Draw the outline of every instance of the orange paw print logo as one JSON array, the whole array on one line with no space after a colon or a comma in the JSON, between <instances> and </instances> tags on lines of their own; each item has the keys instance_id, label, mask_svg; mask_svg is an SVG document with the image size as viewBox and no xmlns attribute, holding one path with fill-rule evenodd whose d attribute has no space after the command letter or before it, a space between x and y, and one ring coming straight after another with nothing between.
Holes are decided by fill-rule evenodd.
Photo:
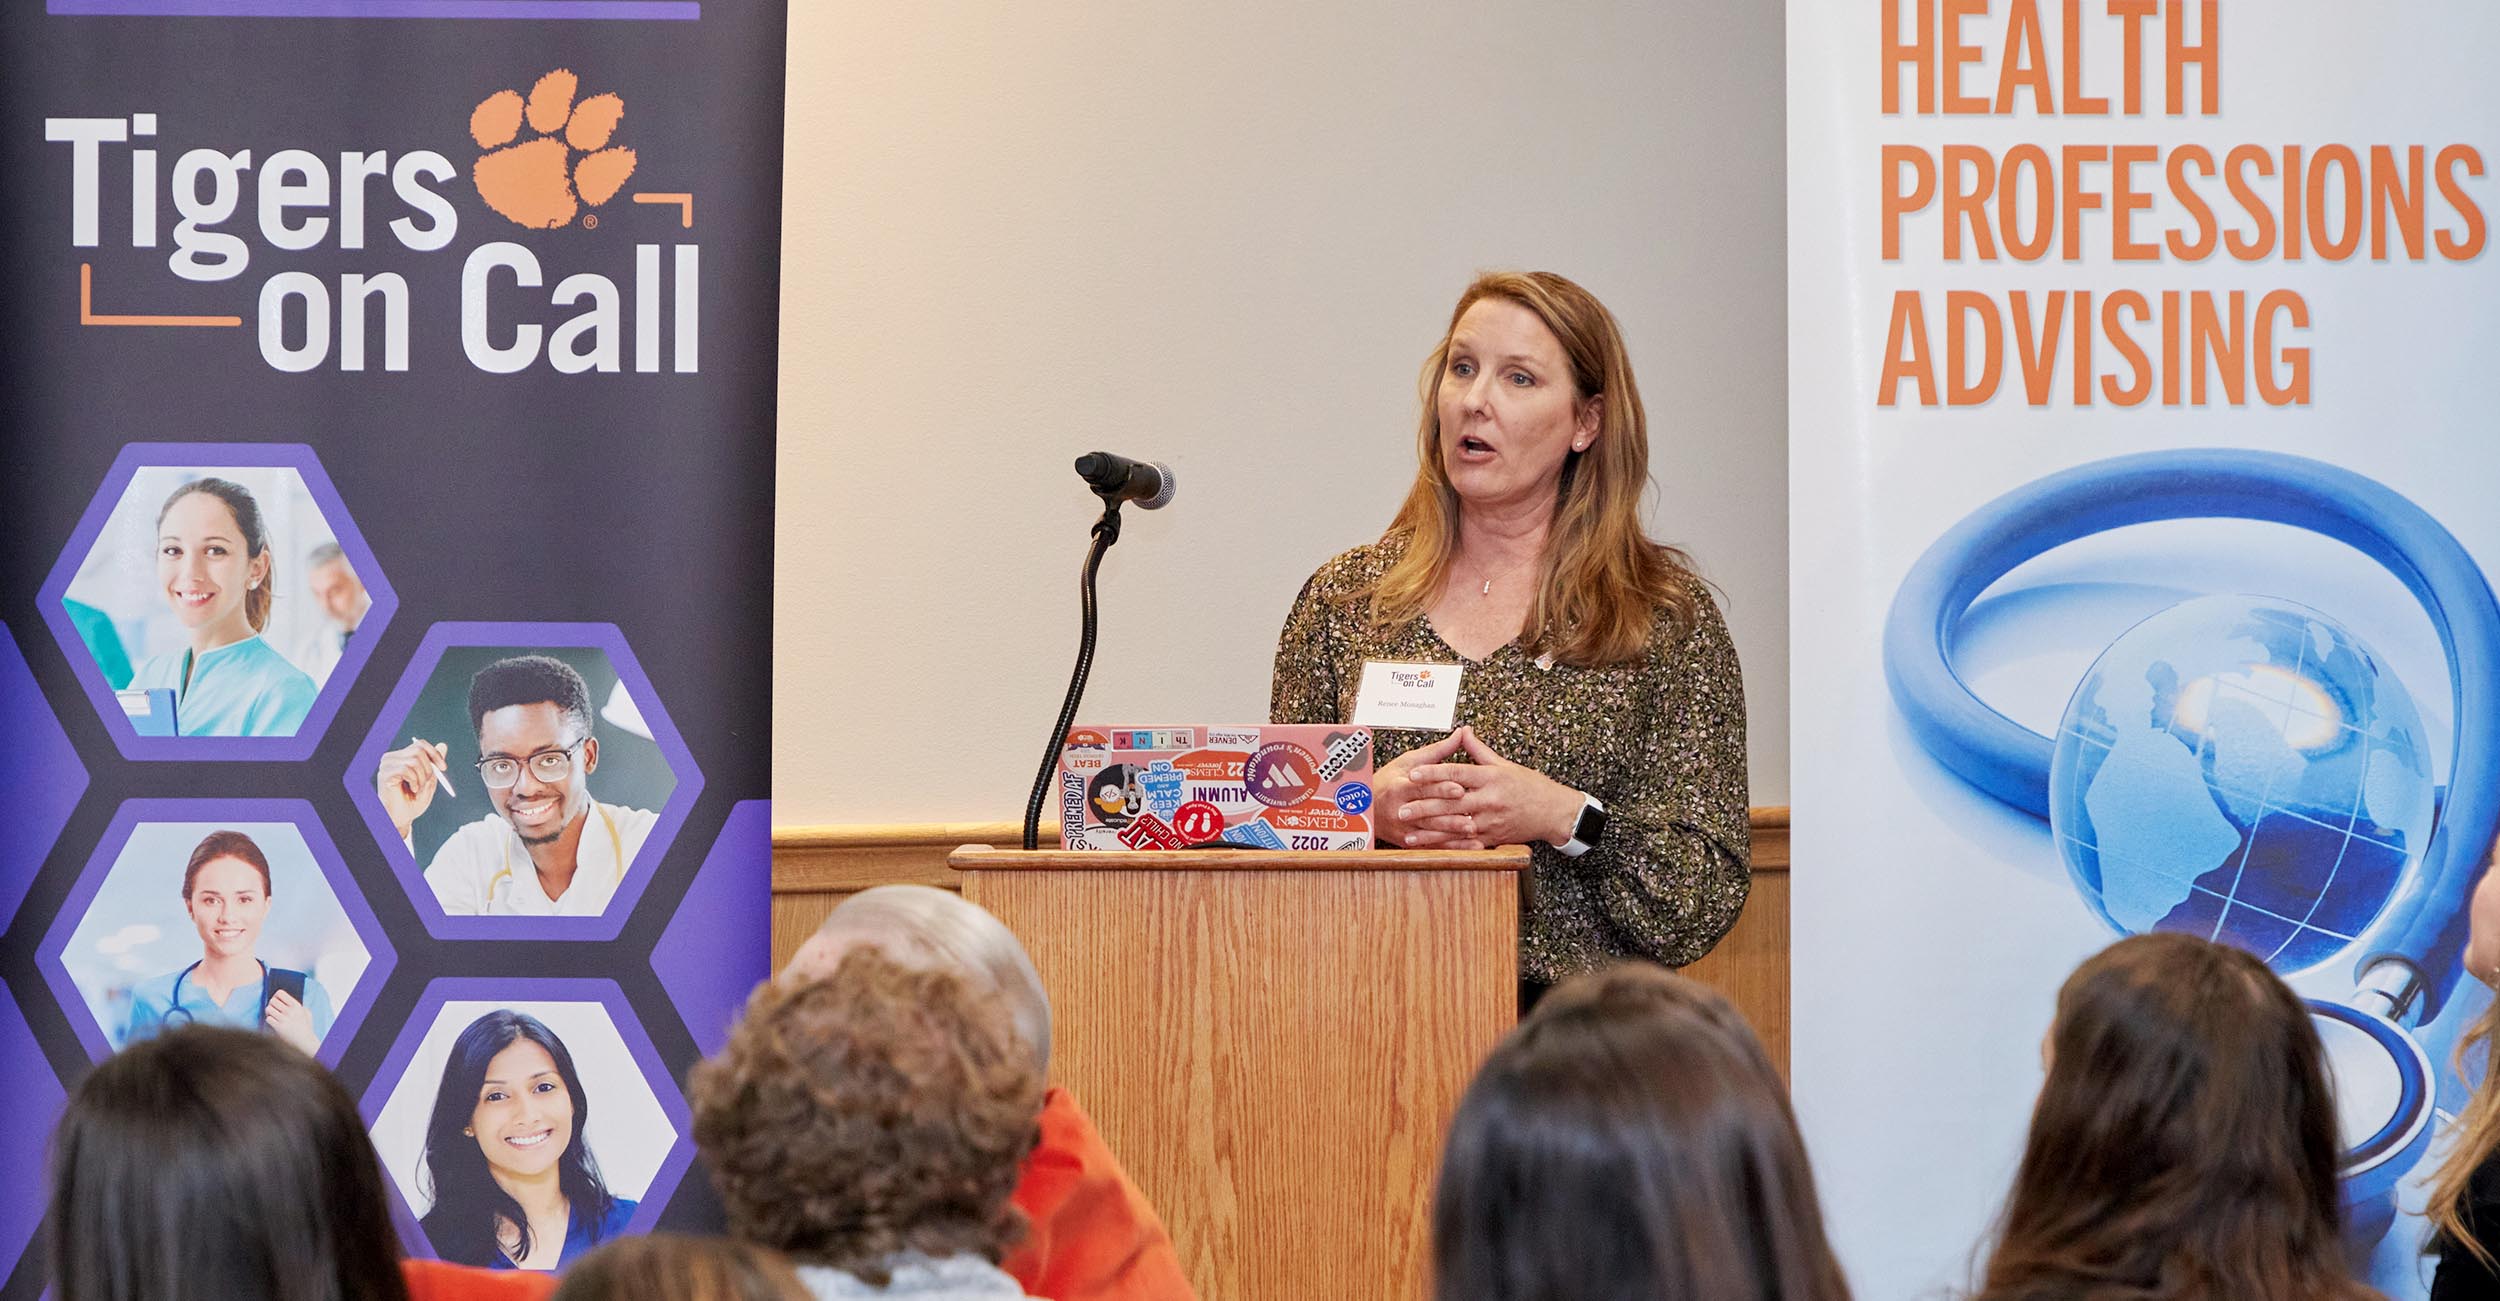
<instances>
[{"instance_id":1,"label":"orange paw print logo","mask_svg":"<svg viewBox=\"0 0 2500 1301\"><path fill-rule=\"evenodd\" d=\"M502 90L477 105L470 119L471 136L484 153L472 167L473 181L489 208L522 226L537 229L558 229L572 221L581 206L596 207L612 198L634 171L637 156L630 147L608 145L625 107L620 95L606 92L575 103L579 79L570 70L558 69L540 78L525 101L517 91ZM523 139L524 121L532 134Z\"/></svg>"}]
</instances>

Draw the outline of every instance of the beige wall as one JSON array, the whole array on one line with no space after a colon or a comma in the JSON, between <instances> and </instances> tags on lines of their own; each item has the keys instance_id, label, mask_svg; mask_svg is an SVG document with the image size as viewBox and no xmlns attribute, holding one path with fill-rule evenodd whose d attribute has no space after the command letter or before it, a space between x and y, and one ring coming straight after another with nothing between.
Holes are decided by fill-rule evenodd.
<instances>
[{"instance_id":1,"label":"beige wall","mask_svg":"<svg viewBox=\"0 0 2500 1301\"><path fill-rule=\"evenodd\" d=\"M1020 810L1076 646L1075 576L1094 507L1068 462L1096 447L1173 464L1183 491L1168 511L1136 513L1103 569L1102 639L1084 719L1182 722L1264 718L1272 639L1301 580L1333 552L1378 535L1411 476L1416 370L1470 273L1485 267L1545 267L1579 279L1610 304L1626 328L1653 425L1653 533L1694 549L1724 596L1749 683L1754 803L1787 803L1783 7L1768 3L1300 2L878 5L802 0L791 5L774 664L777 823L1014 819Z\"/></svg>"}]
</instances>

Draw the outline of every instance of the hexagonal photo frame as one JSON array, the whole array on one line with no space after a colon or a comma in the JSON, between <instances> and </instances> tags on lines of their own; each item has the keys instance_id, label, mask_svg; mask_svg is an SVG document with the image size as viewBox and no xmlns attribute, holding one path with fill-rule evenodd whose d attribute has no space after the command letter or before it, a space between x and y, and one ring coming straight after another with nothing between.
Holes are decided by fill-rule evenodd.
<instances>
[{"instance_id":1,"label":"hexagonal photo frame","mask_svg":"<svg viewBox=\"0 0 2500 1301\"><path fill-rule=\"evenodd\" d=\"M123 755L128 759L298 761L311 756L399 601L311 447L302 444L134 443L118 455L43 586L38 604L79 681ZM268 567L255 576L242 522L246 510L261 522ZM324 601L352 612L360 600L367 602L351 636L342 636Z\"/></svg>"},{"instance_id":2,"label":"hexagonal photo frame","mask_svg":"<svg viewBox=\"0 0 2500 1301\"><path fill-rule=\"evenodd\" d=\"M737 802L654 947L649 963L684 1025L706 1056L724 1051L731 1029L753 990L772 976L770 944L760 930L738 937L741 942L724 942L724 919L771 916L771 805L769 799Z\"/></svg>"},{"instance_id":3,"label":"hexagonal photo frame","mask_svg":"<svg viewBox=\"0 0 2500 1301\"><path fill-rule=\"evenodd\" d=\"M279 1008L271 1030L288 1037L307 1036L318 1059L334 1067L395 966L396 953L310 804L302 800L134 799L120 807L38 948L38 964L81 1043L95 1060L164 1026L195 1020L261 1027L272 1004ZM256 959L263 975L219 992L209 965L234 955Z\"/></svg>"},{"instance_id":4,"label":"hexagonal photo frame","mask_svg":"<svg viewBox=\"0 0 2500 1301\"><path fill-rule=\"evenodd\" d=\"M440 939L609 940L618 935L700 794L704 777L618 627L594 623L442 623L429 629L343 780L429 933ZM554 854L570 869L553 888L539 861ZM585 735L565 702L567 696L591 718Z\"/></svg>"},{"instance_id":5,"label":"hexagonal photo frame","mask_svg":"<svg viewBox=\"0 0 2500 1301\"><path fill-rule=\"evenodd\" d=\"M51 710L13 635L0 626L0 736L8 739L0 749L0 789L9 792L11 832L0 840L0 931L6 930L90 781L74 745Z\"/></svg>"},{"instance_id":6,"label":"hexagonal photo frame","mask_svg":"<svg viewBox=\"0 0 2500 1301\"><path fill-rule=\"evenodd\" d=\"M495 1189L555 1170L569 1188L581 1189L585 1170L593 1172L614 1204L595 1227L579 1216L561 1249L563 1263L608 1237L651 1230L692 1161L691 1118L685 1100L618 985L605 979L447 978L430 982L360 1104L391 1184L395 1218L410 1249L472 1265L494 1264Z\"/></svg>"}]
</instances>

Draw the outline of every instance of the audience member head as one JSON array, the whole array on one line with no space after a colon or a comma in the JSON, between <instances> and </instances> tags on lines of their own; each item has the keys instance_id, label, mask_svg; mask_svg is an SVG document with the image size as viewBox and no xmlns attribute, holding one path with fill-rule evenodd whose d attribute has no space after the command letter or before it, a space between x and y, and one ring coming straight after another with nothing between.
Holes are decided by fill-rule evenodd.
<instances>
[{"instance_id":1,"label":"audience member head","mask_svg":"<svg viewBox=\"0 0 2500 1301\"><path fill-rule=\"evenodd\" d=\"M133 1044L95 1068L72 1093L52 1140L48 1243L54 1294L62 1301L150 1301L154 1298L249 1297L285 1301L405 1301L399 1244L390 1222L381 1167L352 1098L317 1062L279 1039L238 1029L190 1025Z\"/></svg>"},{"instance_id":2,"label":"audience member head","mask_svg":"<svg viewBox=\"0 0 2500 1301\"><path fill-rule=\"evenodd\" d=\"M850 951L872 945L903 966L949 970L994 992L1008 1007L1018 1033L1035 1053L1038 1068L1046 1075L1051 1041L1051 1009L1036 968L1019 940L998 918L954 892L918 885L886 885L863 890L838 905L793 956L784 973L784 980L818 978L830 973Z\"/></svg>"},{"instance_id":3,"label":"audience member head","mask_svg":"<svg viewBox=\"0 0 2500 1301\"><path fill-rule=\"evenodd\" d=\"M2061 988L2046 1045L2047 1076L1980 1293L1987 1298L2161 1298L2165 1301L2305 1301L2370 1294L2353 1284L2339 1239L2338 1124L2320 1044L2307 1006L2262 961L2238 949L2186 934L2162 932L2123 939L2085 962Z\"/></svg>"},{"instance_id":4,"label":"audience member head","mask_svg":"<svg viewBox=\"0 0 2500 1301\"><path fill-rule=\"evenodd\" d=\"M810 1301L810 1295L786 1259L764 1248L736 1240L657 1234L614 1239L570 1266L551 1301Z\"/></svg>"},{"instance_id":5,"label":"audience member head","mask_svg":"<svg viewBox=\"0 0 2500 1301\"><path fill-rule=\"evenodd\" d=\"M2495 1000L2479 1015L2457 1045L2456 1066L2461 1078L2478 1082L2453 1123L2437 1168L2430 1178L2426 1211L2439 1235L2459 1244L2493 1274L2500 1274L2500 1226L2472 1214L2475 1176L2500 1153L2500 1075L2492 1072L2494 1042L2500 1042L2500 1000ZM2477 891L2477 906L2483 905L2483 891L2500 886L2500 871L2491 871Z\"/></svg>"},{"instance_id":6,"label":"audience member head","mask_svg":"<svg viewBox=\"0 0 2500 1301\"><path fill-rule=\"evenodd\" d=\"M782 1252L801 1265L831 1266L880 1287L889 1280L891 1258L909 1250L935 1259L971 1253L995 1264L1023 1231L1022 1216L1009 1205L1023 1159L1037 1139L1044 1078L1002 1000L985 986L947 969L907 967L875 947L859 946L819 979L791 978L759 988L721 1056L699 1064L691 1077L694 1136L728 1211L732 1234Z\"/></svg>"},{"instance_id":7,"label":"audience member head","mask_svg":"<svg viewBox=\"0 0 2500 1301\"><path fill-rule=\"evenodd\" d=\"M1647 964L1627 964L1565 982L1542 1001L1481 1065L1452 1122L1434 1203L1435 1297L1440 1301L1586 1301L1591 1298L1665 1298L1671 1301L1846 1301L1847 1287L1826 1242L1812 1178L1782 1082L1750 1029L1724 999L1704 986Z\"/></svg>"}]
</instances>

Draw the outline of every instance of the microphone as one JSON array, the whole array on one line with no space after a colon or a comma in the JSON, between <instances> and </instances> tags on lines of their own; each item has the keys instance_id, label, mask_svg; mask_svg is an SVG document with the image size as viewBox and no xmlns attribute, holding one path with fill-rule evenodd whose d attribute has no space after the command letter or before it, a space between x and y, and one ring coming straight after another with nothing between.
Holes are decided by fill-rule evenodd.
<instances>
[{"instance_id":1,"label":"microphone","mask_svg":"<svg viewBox=\"0 0 2500 1301\"><path fill-rule=\"evenodd\" d=\"M1168 465L1137 462L1105 452L1093 452L1077 458L1073 466L1103 501L1102 515L1089 531L1092 541L1080 576L1081 620L1080 645L1069 688L1047 742L1028 801L1023 827L1023 847L1029 851L1037 848L1039 819L1053 785L1061 751L1080 704L1093 659L1097 632L1097 576L1105 553L1120 537L1122 503L1135 499L1143 509L1158 509L1173 500L1177 483Z\"/></svg>"},{"instance_id":2,"label":"microphone","mask_svg":"<svg viewBox=\"0 0 2500 1301\"><path fill-rule=\"evenodd\" d=\"M1176 480L1171 468L1161 463L1139 462L1105 452L1094 452L1077 458L1073 466L1095 492L1112 502L1135 500L1141 509L1159 509L1172 501L1176 492Z\"/></svg>"}]
</instances>

